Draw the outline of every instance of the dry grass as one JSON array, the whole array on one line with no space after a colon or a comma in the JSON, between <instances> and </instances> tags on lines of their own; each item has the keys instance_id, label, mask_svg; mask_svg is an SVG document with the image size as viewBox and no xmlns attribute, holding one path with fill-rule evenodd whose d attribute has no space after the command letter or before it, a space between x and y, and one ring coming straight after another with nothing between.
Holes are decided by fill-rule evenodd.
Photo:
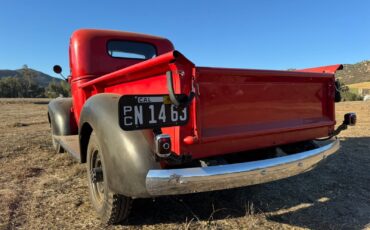
<instances>
[{"instance_id":1,"label":"dry grass","mask_svg":"<svg viewBox=\"0 0 370 230\"><path fill-rule=\"evenodd\" d=\"M162 197L154 200L148 199L136 200L131 217L125 225L111 226L108 229L234 229L297 229L301 228L322 229L358 229L370 227L370 102L347 102L337 104L338 117L349 111L357 111L359 118L358 126L351 128L341 135L342 147L337 155L311 172L291 178L266 184L231 190L179 196ZM77 164L68 154L54 154L51 147L49 126L46 115L47 107L44 100L6 100L0 99L0 229L101 229L107 227L100 224L89 202L84 165Z\"/></svg>"},{"instance_id":2,"label":"dry grass","mask_svg":"<svg viewBox=\"0 0 370 230\"><path fill-rule=\"evenodd\" d=\"M347 86L351 88L362 88L369 89L370 87L370 82L362 82L360 83L351 84L347 85Z\"/></svg>"}]
</instances>

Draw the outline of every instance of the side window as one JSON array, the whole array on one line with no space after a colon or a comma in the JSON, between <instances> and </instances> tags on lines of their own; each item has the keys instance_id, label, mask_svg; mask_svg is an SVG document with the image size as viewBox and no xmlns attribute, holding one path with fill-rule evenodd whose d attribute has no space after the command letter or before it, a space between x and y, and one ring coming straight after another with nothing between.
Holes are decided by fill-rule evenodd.
<instances>
[{"instance_id":1,"label":"side window","mask_svg":"<svg viewBox=\"0 0 370 230\"><path fill-rule=\"evenodd\" d=\"M156 49L153 45L146 43L130 41L123 41L115 40L113 41L109 41L107 46L108 52L109 55L115 58L141 59L142 60L150 59L156 56Z\"/></svg>"}]
</instances>

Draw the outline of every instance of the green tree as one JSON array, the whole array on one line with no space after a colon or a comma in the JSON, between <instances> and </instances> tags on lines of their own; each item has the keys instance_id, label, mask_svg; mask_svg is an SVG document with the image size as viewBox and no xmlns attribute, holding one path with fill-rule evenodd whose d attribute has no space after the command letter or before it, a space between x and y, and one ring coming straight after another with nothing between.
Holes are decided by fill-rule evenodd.
<instances>
[{"instance_id":1,"label":"green tree","mask_svg":"<svg viewBox=\"0 0 370 230\"><path fill-rule=\"evenodd\" d=\"M21 73L22 71L22 76L25 80L27 82L26 89L26 97L29 97L32 92L32 85L34 85L34 80L33 82L34 75L32 71L27 67L29 66L25 64L22 66Z\"/></svg>"},{"instance_id":2,"label":"green tree","mask_svg":"<svg viewBox=\"0 0 370 230\"><path fill-rule=\"evenodd\" d=\"M64 96L65 97L70 96L70 88L68 83L64 81L58 82L57 82L54 80L53 79L45 89L45 96L49 98L55 98L60 96Z\"/></svg>"},{"instance_id":3,"label":"green tree","mask_svg":"<svg viewBox=\"0 0 370 230\"><path fill-rule=\"evenodd\" d=\"M35 80L36 76L35 71L31 70L26 64L22 66L21 73L22 73L21 78L22 84L24 88L23 87L22 93L22 97L32 97L30 98L39 97L44 97L44 88L40 87L36 82Z\"/></svg>"},{"instance_id":4,"label":"green tree","mask_svg":"<svg viewBox=\"0 0 370 230\"><path fill-rule=\"evenodd\" d=\"M5 77L1 79L0 80L0 96L3 97L23 97L24 91L24 82L19 79L20 78L12 77Z\"/></svg>"},{"instance_id":5,"label":"green tree","mask_svg":"<svg viewBox=\"0 0 370 230\"><path fill-rule=\"evenodd\" d=\"M341 94L342 100L343 101L362 101L363 99L364 98L360 95L356 93L351 91L349 87L344 84L345 83L340 82L340 89L339 89ZM337 81L339 81L338 79Z\"/></svg>"}]
</instances>

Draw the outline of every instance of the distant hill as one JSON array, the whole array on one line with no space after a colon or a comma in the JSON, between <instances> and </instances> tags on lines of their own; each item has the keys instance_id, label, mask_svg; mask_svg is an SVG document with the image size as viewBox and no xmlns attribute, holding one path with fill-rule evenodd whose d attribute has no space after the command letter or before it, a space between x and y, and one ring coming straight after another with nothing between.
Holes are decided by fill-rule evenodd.
<instances>
[{"instance_id":1,"label":"distant hill","mask_svg":"<svg viewBox=\"0 0 370 230\"><path fill-rule=\"evenodd\" d=\"M60 95L66 96L70 96L70 88L69 84L65 81L48 75L39 71L29 68L26 65L24 68L16 70L0 70L0 98L17 98L15 97L24 98L40 98L45 97L54 98Z\"/></svg>"},{"instance_id":2,"label":"distant hill","mask_svg":"<svg viewBox=\"0 0 370 230\"><path fill-rule=\"evenodd\" d=\"M55 78L42 72L29 68L28 69L31 74L32 74L33 78L32 78L35 82L39 86L44 88L47 87L50 82L50 81L54 80L58 82L62 81L61 79ZM23 76L23 72L22 69L17 69L19 70L0 70L0 79L6 77L21 77Z\"/></svg>"},{"instance_id":3,"label":"distant hill","mask_svg":"<svg viewBox=\"0 0 370 230\"><path fill-rule=\"evenodd\" d=\"M370 60L366 60L368 61L363 61L358 63L352 64L344 64L344 68L336 73L336 77L342 82L347 85L356 83L369 82L370 82Z\"/></svg>"}]
</instances>

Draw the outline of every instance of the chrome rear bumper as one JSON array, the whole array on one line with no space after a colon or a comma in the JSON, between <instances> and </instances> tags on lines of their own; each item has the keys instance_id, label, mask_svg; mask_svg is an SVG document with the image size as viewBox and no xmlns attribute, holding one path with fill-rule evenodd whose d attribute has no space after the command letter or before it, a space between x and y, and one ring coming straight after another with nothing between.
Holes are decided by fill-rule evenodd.
<instances>
[{"instance_id":1,"label":"chrome rear bumper","mask_svg":"<svg viewBox=\"0 0 370 230\"><path fill-rule=\"evenodd\" d=\"M328 156L336 152L340 146L339 140L336 139L331 143L313 150L303 152L291 155L258 161L225 165L193 168L174 169L164 170L149 170L146 179L146 185L148 193L153 196L194 193L199 192L226 189L251 185L264 183L281 179L296 175L313 169L317 164Z\"/></svg>"}]
</instances>

